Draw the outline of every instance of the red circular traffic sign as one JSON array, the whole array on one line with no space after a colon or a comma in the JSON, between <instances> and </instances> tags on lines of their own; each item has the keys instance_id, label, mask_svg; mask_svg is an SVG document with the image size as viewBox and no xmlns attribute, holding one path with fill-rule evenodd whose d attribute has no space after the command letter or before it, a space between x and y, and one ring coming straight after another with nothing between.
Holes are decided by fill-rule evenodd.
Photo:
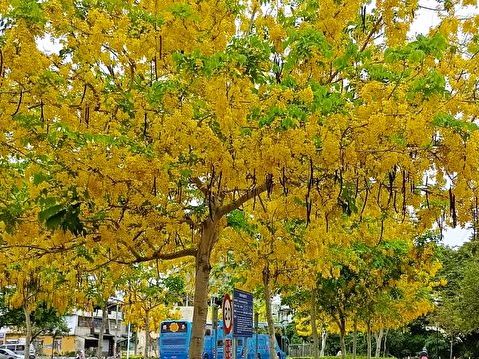
<instances>
[{"instance_id":1,"label":"red circular traffic sign","mask_svg":"<svg viewBox=\"0 0 479 359\"><path fill-rule=\"evenodd\" d=\"M233 314L232 305L232 301L229 295L225 293L223 300L222 310L223 312L223 321L224 331L225 335L230 333L232 328Z\"/></svg>"}]
</instances>

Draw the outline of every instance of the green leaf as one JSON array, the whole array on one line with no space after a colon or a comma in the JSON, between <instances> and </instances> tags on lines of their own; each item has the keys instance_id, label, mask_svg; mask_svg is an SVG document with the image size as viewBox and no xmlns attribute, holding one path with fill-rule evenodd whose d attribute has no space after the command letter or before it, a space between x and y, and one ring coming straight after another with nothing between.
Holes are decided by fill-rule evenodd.
<instances>
[{"instance_id":1,"label":"green leaf","mask_svg":"<svg viewBox=\"0 0 479 359\"><path fill-rule=\"evenodd\" d=\"M254 231L254 226L250 224L245 216L245 212L241 210L233 210L227 217L227 225L237 230L243 231L251 235L254 234L255 230Z\"/></svg>"},{"instance_id":2,"label":"green leaf","mask_svg":"<svg viewBox=\"0 0 479 359\"><path fill-rule=\"evenodd\" d=\"M194 14L193 10L189 4L185 3L176 3L172 5L171 5L169 9L172 14L176 17L180 18L181 19L186 19L190 17Z\"/></svg>"},{"instance_id":3,"label":"green leaf","mask_svg":"<svg viewBox=\"0 0 479 359\"><path fill-rule=\"evenodd\" d=\"M36 185L42 183L51 179L51 176L47 174L42 172L38 172L38 173L33 174L33 184Z\"/></svg>"},{"instance_id":4,"label":"green leaf","mask_svg":"<svg viewBox=\"0 0 479 359\"><path fill-rule=\"evenodd\" d=\"M332 50L331 45L327 42L326 38L321 31L311 27L307 27L300 29L296 29L290 32L288 39L285 44L285 46L291 49L286 59L284 70L288 71L295 67L299 63L312 57L314 53L321 54L327 59L330 59L332 55Z\"/></svg>"},{"instance_id":5,"label":"green leaf","mask_svg":"<svg viewBox=\"0 0 479 359\"><path fill-rule=\"evenodd\" d=\"M314 135L313 140L313 142L317 151L321 150L322 148L322 144L323 146L322 140L319 135Z\"/></svg>"},{"instance_id":6,"label":"green leaf","mask_svg":"<svg viewBox=\"0 0 479 359\"><path fill-rule=\"evenodd\" d=\"M57 215L60 212L64 210L64 206L60 204L55 204L41 211L38 216L40 221L44 222L48 220L50 218Z\"/></svg>"},{"instance_id":7,"label":"green leaf","mask_svg":"<svg viewBox=\"0 0 479 359\"><path fill-rule=\"evenodd\" d=\"M66 214L66 209L62 208L50 216L45 220L45 224L48 229L54 230L60 227L63 222L64 222L64 218Z\"/></svg>"},{"instance_id":8,"label":"green leaf","mask_svg":"<svg viewBox=\"0 0 479 359\"><path fill-rule=\"evenodd\" d=\"M84 227L79 217L80 213L80 203L76 202L67 205L61 204L56 204L47 208L43 210L39 213L39 220L45 223L46 227L52 230L61 229L67 232L67 230L76 235L84 234Z\"/></svg>"},{"instance_id":9,"label":"green leaf","mask_svg":"<svg viewBox=\"0 0 479 359\"><path fill-rule=\"evenodd\" d=\"M436 94L445 94L446 81L444 76L432 68L425 76L419 78L412 82L409 91L409 96L419 93L428 98Z\"/></svg>"},{"instance_id":10,"label":"green leaf","mask_svg":"<svg viewBox=\"0 0 479 359\"><path fill-rule=\"evenodd\" d=\"M36 0L12 0L10 4L13 8L7 16L17 19L22 19L26 21L29 25L36 24L40 24L42 25L46 23L46 19L43 13L40 2Z\"/></svg>"},{"instance_id":11,"label":"green leaf","mask_svg":"<svg viewBox=\"0 0 479 359\"><path fill-rule=\"evenodd\" d=\"M479 127L478 125L472 122L467 122L461 119L457 119L453 116L449 114L445 113L439 113L435 115L432 121L432 124L437 127L444 128L448 128L461 135L464 139L468 138L473 131L478 131Z\"/></svg>"}]
</instances>

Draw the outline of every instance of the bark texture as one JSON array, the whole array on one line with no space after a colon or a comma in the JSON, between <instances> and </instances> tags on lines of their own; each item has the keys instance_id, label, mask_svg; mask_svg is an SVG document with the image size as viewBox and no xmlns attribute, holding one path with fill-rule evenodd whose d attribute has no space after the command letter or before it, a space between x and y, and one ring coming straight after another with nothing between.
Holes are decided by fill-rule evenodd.
<instances>
[{"instance_id":1,"label":"bark texture","mask_svg":"<svg viewBox=\"0 0 479 359\"><path fill-rule=\"evenodd\" d=\"M108 310L107 303L106 303L101 307L102 313L102 318L100 327L98 343L97 352L97 358L103 358L103 342L106 326L106 325L108 318Z\"/></svg>"},{"instance_id":2,"label":"bark texture","mask_svg":"<svg viewBox=\"0 0 479 359\"><path fill-rule=\"evenodd\" d=\"M367 358L369 359L371 358L372 350L372 344L371 327L369 321L367 324Z\"/></svg>"},{"instance_id":3,"label":"bark texture","mask_svg":"<svg viewBox=\"0 0 479 359\"><path fill-rule=\"evenodd\" d=\"M202 228L202 232L195 263L195 288L194 307L191 343L189 353L189 359L201 359L203 353L204 331L206 323L208 308L208 298L209 278L211 270L211 265L210 260L211 256L211 252L218 238L219 229L218 228L218 221L210 218L203 223Z\"/></svg>"},{"instance_id":4,"label":"bark texture","mask_svg":"<svg viewBox=\"0 0 479 359\"><path fill-rule=\"evenodd\" d=\"M32 334L31 313L27 306L24 306L24 310L26 326L25 346L24 357L25 359L29 359L30 351L30 346L32 335Z\"/></svg>"},{"instance_id":5,"label":"bark texture","mask_svg":"<svg viewBox=\"0 0 479 359\"><path fill-rule=\"evenodd\" d=\"M328 337L328 334L326 330L323 330L322 333L321 342L321 346L320 357L324 357L325 353L327 337Z\"/></svg>"},{"instance_id":6,"label":"bark texture","mask_svg":"<svg viewBox=\"0 0 479 359\"><path fill-rule=\"evenodd\" d=\"M265 266L263 270L263 280L264 294L264 298L266 305L266 314L268 326L268 330L270 345L270 358L276 359L277 357L275 346L276 340L275 335L274 324L272 316L271 301L270 278L270 274L269 267Z\"/></svg>"},{"instance_id":7,"label":"bark texture","mask_svg":"<svg viewBox=\"0 0 479 359\"><path fill-rule=\"evenodd\" d=\"M145 340L144 357L145 359L149 357L150 341L149 321L149 311L145 311L145 316L144 320L145 328Z\"/></svg>"},{"instance_id":8,"label":"bark texture","mask_svg":"<svg viewBox=\"0 0 479 359\"><path fill-rule=\"evenodd\" d=\"M345 359L346 357L346 346L345 342L346 330L346 321L344 317L342 315L340 318L340 339L341 351L341 355L342 359Z\"/></svg>"},{"instance_id":9,"label":"bark texture","mask_svg":"<svg viewBox=\"0 0 479 359\"><path fill-rule=\"evenodd\" d=\"M317 319L316 304L315 296L314 295L314 291L312 292L311 301L311 324L312 328L313 344L313 357L316 359L319 357L319 344L318 331L316 323Z\"/></svg>"},{"instance_id":10,"label":"bark texture","mask_svg":"<svg viewBox=\"0 0 479 359\"><path fill-rule=\"evenodd\" d=\"M353 359L355 359L357 354L357 323L355 319L353 326L353 340L352 355Z\"/></svg>"},{"instance_id":11,"label":"bark texture","mask_svg":"<svg viewBox=\"0 0 479 359\"><path fill-rule=\"evenodd\" d=\"M382 342L384 333L384 329L382 327L377 334L376 337L376 344L375 353L375 357L378 358L380 357L381 347Z\"/></svg>"}]
</instances>

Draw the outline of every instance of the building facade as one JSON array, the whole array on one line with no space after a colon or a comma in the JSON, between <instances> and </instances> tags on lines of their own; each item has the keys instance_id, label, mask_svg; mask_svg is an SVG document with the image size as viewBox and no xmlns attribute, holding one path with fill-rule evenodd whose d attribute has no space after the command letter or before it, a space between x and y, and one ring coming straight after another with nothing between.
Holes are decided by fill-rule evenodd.
<instances>
[{"instance_id":1,"label":"building facade","mask_svg":"<svg viewBox=\"0 0 479 359\"><path fill-rule=\"evenodd\" d=\"M103 356L113 356L116 346L117 352L127 337L127 328L124 322L120 306L113 303L108 305L107 323L105 323L105 328L102 343L99 343L100 331L103 319L103 314L101 309L94 310L93 312L82 311L78 311L65 317L65 320L70 330L69 335L75 337L74 346L74 351L84 350L86 354L91 354L96 356L96 351L99 345L101 345ZM59 353L73 349L69 346L61 349Z\"/></svg>"},{"instance_id":2,"label":"building facade","mask_svg":"<svg viewBox=\"0 0 479 359\"><path fill-rule=\"evenodd\" d=\"M104 334L102 343L99 343L100 329L102 325L103 317L102 309L97 309L92 312L79 310L65 316L65 321L68 327L68 333L58 337L50 335L42 335L35 338L33 342L38 355L53 356L75 356L75 353L83 350L87 356L96 356L98 346L101 345L102 351L104 357L113 356L116 347L118 352L125 343L127 338L127 327L124 321L121 307L118 303L112 302L107 305L108 311ZM0 343L19 343L25 340L25 334L11 328L1 328L0 333Z\"/></svg>"}]
</instances>

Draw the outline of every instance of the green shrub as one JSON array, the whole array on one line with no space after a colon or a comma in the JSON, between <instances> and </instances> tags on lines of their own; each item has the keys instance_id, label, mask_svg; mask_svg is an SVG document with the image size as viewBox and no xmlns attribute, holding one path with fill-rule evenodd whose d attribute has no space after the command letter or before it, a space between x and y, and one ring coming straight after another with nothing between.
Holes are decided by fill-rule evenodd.
<instances>
[{"instance_id":1,"label":"green shrub","mask_svg":"<svg viewBox=\"0 0 479 359\"><path fill-rule=\"evenodd\" d=\"M129 359L143 359L143 355L131 355L130 354ZM122 353L121 359L126 359L126 357L127 359L126 354Z\"/></svg>"},{"instance_id":2,"label":"green shrub","mask_svg":"<svg viewBox=\"0 0 479 359\"><path fill-rule=\"evenodd\" d=\"M59 354L55 352L54 355L57 356L72 357L76 357L76 351L66 351L68 352L63 352L60 354Z\"/></svg>"},{"instance_id":3,"label":"green shrub","mask_svg":"<svg viewBox=\"0 0 479 359\"><path fill-rule=\"evenodd\" d=\"M324 356L320 358L323 359L341 359L341 356ZM313 359L313 357L288 357L288 359ZM367 356L363 355L356 355L356 359L367 359ZM382 357L379 359L397 359L393 357L388 357L384 358ZM346 355L346 359L351 359L353 358L352 355ZM371 357L371 359L374 359L374 357Z\"/></svg>"}]
</instances>

